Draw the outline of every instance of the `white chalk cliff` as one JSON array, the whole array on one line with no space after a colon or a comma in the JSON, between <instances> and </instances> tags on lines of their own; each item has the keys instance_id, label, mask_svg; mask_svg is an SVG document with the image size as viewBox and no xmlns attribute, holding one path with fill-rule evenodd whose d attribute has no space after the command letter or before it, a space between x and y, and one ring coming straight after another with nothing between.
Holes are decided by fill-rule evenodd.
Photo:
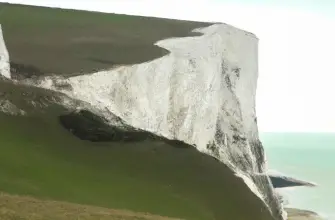
<instances>
[{"instance_id":1,"label":"white chalk cliff","mask_svg":"<svg viewBox=\"0 0 335 220\"><path fill-rule=\"evenodd\" d=\"M0 77L2 77L11 78L10 69L9 56L4 40L2 32L2 28L0 23Z\"/></svg>"},{"instance_id":2,"label":"white chalk cliff","mask_svg":"<svg viewBox=\"0 0 335 220\"><path fill-rule=\"evenodd\" d=\"M258 74L258 39L254 35L225 24L217 24L204 28L193 30L204 34L202 36L166 39L155 43L171 52L166 56L141 64L120 67L87 75L76 76L68 78L48 77L39 82L38 86L63 92L71 97L87 102L103 112L107 118L106 110L120 117L130 125L173 139L181 140L196 147L200 151L215 157L227 165L239 175L255 194L269 207L276 220L286 219L286 215L275 193L267 175L259 175L267 172L262 144L259 140L255 107L255 98ZM63 89L58 84L71 84L72 89ZM6 48L0 44L1 48Z\"/></svg>"}]
</instances>

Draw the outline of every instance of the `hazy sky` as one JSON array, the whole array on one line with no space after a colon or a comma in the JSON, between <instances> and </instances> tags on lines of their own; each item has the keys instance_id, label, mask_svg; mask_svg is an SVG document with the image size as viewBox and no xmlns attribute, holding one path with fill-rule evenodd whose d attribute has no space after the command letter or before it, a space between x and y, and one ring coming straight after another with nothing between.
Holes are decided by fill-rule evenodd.
<instances>
[{"instance_id":1,"label":"hazy sky","mask_svg":"<svg viewBox=\"0 0 335 220\"><path fill-rule=\"evenodd\" d=\"M167 0L86 0L7 0L9 2L84 9L120 13L183 19L224 22L249 31L255 33L260 40L259 45L259 76L257 96L257 112L260 131L335 131L335 71L332 63L335 58L335 16L331 13L335 11L335 0L244 0L236 1L213 0Z\"/></svg>"}]
</instances>

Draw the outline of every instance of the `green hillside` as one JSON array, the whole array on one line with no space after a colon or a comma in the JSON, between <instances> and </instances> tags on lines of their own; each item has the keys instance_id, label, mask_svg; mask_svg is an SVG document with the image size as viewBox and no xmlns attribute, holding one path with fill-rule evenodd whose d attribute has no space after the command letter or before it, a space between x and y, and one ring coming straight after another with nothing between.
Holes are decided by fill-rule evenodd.
<instances>
[{"instance_id":1,"label":"green hillside","mask_svg":"<svg viewBox=\"0 0 335 220\"><path fill-rule=\"evenodd\" d=\"M192 220L228 219L241 220L248 219L267 220L271 218L258 198L248 189L246 185L229 170L225 165L210 157L196 151L193 147L181 148L163 141L147 140L135 142L127 142L123 141L102 143L81 140L62 127L58 116L66 114L66 110L52 101L58 98L56 93L30 87L15 85L9 82L0 82L0 99L10 101L13 105L26 112L26 116L16 116L0 113L0 191L13 194L28 195L46 199L51 199L118 209L124 209Z\"/></svg>"}]
</instances>

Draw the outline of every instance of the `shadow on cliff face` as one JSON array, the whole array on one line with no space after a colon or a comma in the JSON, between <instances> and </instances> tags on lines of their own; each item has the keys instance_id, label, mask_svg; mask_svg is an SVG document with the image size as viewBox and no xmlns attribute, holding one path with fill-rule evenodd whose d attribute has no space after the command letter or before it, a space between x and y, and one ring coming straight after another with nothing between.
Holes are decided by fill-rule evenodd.
<instances>
[{"instance_id":1,"label":"shadow on cliff face","mask_svg":"<svg viewBox=\"0 0 335 220\"><path fill-rule=\"evenodd\" d=\"M158 141L162 141L165 143L178 148L189 148L194 147L178 140L173 140L162 137L143 130L134 128L134 127L127 125L121 127L109 125L106 119L95 114L87 110L79 110L68 114L59 116L59 120L61 125L77 137L82 140L86 140L94 142L136 142L149 140Z\"/></svg>"}]
</instances>

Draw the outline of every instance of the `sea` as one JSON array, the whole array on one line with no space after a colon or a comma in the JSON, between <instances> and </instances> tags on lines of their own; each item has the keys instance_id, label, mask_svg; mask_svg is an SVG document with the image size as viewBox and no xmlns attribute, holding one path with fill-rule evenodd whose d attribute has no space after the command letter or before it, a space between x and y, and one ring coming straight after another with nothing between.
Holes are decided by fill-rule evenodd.
<instances>
[{"instance_id":1,"label":"sea","mask_svg":"<svg viewBox=\"0 0 335 220\"><path fill-rule=\"evenodd\" d=\"M335 220L335 133L261 133L260 138L263 144L265 150L269 171L286 175L310 182L316 183L317 187L297 187L285 188L278 190L284 197L287 203L286 207L298 208L313 211L317 213L326 220Z\"/></svg>"}]
</instances>

